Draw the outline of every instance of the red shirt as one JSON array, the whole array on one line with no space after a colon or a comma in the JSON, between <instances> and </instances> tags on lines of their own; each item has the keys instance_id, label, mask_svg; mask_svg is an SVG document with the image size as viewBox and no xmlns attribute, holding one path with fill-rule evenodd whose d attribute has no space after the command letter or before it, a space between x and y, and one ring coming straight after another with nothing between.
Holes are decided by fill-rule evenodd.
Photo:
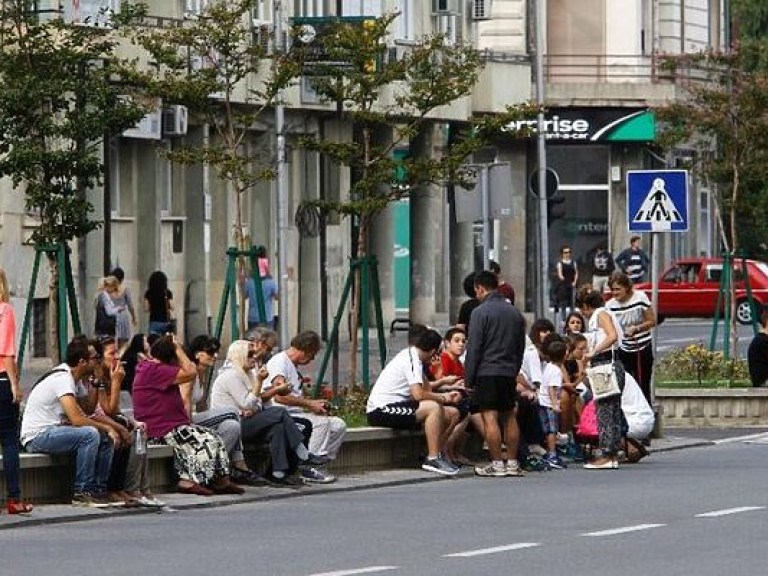
<instances>
[{"instance_id":1,"label":"red shirt","mask_svg":"<svg viewBox=\"0 0 768 576\"><path fill-rule=\"evenodd\" d=\"M454 358L448 351L442 351L441 356L442 376L449 376L454 375L463 379L465 376L464 366L458 358Z\"/></svg>"}]
</instances>

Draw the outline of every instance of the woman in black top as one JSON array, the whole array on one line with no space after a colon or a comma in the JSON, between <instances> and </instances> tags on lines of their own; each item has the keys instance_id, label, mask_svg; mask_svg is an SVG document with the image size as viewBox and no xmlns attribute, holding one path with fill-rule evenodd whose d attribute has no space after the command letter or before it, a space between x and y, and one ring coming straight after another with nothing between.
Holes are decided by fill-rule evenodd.
<instances>
[{"instance_id":1,"label":"woman in black top","mask_svg":"<svg viewBox=\"0 0 768 576\"><path fill-rule=\"evenodd\" d=\"M164 334L174 331L171 321L173 308L173 297L172 293L168 288L168 280L166 275L161 271L155 271L150 276L148 282L148 288L144 296L144 310L149 313L149 335L156 334Z\"/></svg>"},{"instance_id":2,"label":"woman in black top","mask_svg":"<svg viewBox=\"0 0 768 576\"><path fill-rule=\"evenodd\" d=\"M562 322L565 323L566 317L568 312L574 310L574 290L578 281L578 270L575 262L572 258L572 251L570 247L564 246L561 250L561 257L556 266L556 273L558 281L556 288L557 306L560 312Z\"/></svg>"}]
</instances>

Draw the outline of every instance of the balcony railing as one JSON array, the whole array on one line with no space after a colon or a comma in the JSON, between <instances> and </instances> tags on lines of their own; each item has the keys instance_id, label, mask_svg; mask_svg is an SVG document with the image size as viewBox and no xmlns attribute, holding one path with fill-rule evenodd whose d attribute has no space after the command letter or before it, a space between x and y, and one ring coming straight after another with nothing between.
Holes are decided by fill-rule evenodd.
<instances>
[{"instance_id":1,"label":"balcony railing","mask_svg":"<svg viewBox=\"0 0 768 576\"><path fill-rule=\"evenodd\" d=\"M708 75L702 67L689 65L680 65L673 69L665 65L665 55L612 55L608 54L590 55L572 55L546 54L545 59L545 78L547 83L649 83L682 84L705 81Z\"/></svg>"}]
</instances>

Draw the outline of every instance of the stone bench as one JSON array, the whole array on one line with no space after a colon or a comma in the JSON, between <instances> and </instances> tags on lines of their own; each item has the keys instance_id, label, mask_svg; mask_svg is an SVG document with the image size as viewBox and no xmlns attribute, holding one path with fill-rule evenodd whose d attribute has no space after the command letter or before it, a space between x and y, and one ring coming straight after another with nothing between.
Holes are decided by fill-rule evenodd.
<instances>
[{"instance_id":1,"label":"stone bench","mask_svg":"<svg viewBox=\"0 0 768 576\"><path fill-rule=\"evenodd\" d=\"M664 426L681 427L760 427L768 426L768 388L724 388L702 389L670 389L658 388L656 392L656 400L661 409Z\"/></svg>"},{"instance_id":2,"label":"stone bench","mask_svg":"<svg viewBox=\"0 0 768 576\"><path fill-rule=\"evenodd\" d=\"M417 466L419 455L427 451L422 431L400 431L375 427L349 428L338 458L329 468L336 474L361 473L365 471ZM21 452L21 483L23 498L36 503L67 502L71 496L74 460L67 456L54 456ZM159 493L173 490L173 451L170 447L161 445L148 445L150 483L152 490ZM5 478L0 473L0 491L5 495ZM257 453L264 453L265 446L246 447ZM3 463L0 457L0 470Z\"/></svg>"}]
</instances>

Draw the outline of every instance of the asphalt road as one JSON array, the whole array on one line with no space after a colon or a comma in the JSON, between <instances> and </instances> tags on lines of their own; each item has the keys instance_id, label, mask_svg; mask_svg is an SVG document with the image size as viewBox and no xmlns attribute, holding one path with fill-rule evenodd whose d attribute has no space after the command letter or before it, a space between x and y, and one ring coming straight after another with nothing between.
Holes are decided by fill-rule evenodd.
<instances>
[{"instance_id":1,"label":"asphalt road","mask_svg":"<svg viewBox=\"0 0 768 576\"><path fill-rule=\"evenodd\" d=\"M668 319L661 323L657 329L657 352L660 357L674 349L701 342L705 347L709 347L713 325L713 319ZM738 330L739 337L738 348L738 357L745 358L747 348L753 337L752 327L739 325ZM716 341L716 349L723 349L723 338L727 333L721 320L718 326Z\"/></svg>"},{"instance_id":2,"label":"asphalt road","mask_svg":"<svg viewBox=\"0 0 768 576\"><path fill-rule=\"evenodd\" d=\"M0 532L0 549L7 572L22 575L60 574L103 575L151 574L159 576L226 574L230 575L343 576L356 574L431 575L502 574L565 574L569 576L636 575L691 576L765 574L768 552L764 544L768 515L765 480L768 469L768 444L737 442L653 455L642 463L612 471L588 471L578 468L504 479L469 478L330 495L146 516L118 517L66 525L33 526Z\"/></svg>"}]
</instances>

